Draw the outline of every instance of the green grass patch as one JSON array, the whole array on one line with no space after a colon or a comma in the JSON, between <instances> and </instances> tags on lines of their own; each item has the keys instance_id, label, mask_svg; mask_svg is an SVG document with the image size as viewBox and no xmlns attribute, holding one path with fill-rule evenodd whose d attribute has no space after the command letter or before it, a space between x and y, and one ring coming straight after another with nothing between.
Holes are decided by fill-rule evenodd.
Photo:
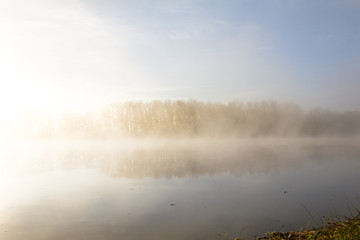
<instances>
[{"instance_id":1,"label":"green grass patch","mask_svg":"<svg viewBox=\"0 0 360 240\"><path fill-rule=\"evenodd\" d=\"M316 229L307 229L303 231L293 232L275 232L269 233L264 237L257 239L260 240L266 239L271 240L332 240L360 240L360 214L357 216L349 217L344 220L336 219L329 218L323 226Z\"/></svg>"}]
</instances>

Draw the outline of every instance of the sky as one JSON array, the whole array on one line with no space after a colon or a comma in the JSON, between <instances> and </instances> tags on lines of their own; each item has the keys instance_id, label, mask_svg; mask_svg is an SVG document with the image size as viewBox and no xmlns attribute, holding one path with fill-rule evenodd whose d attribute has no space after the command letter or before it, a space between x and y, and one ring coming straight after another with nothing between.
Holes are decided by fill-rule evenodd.
<instances>
[{"instance_id":1,"label":"sky","mask_svg":"<svg viewBox=\"0 0 360 240\"><path fill-rule=\"evenodd\" d=\"M116 102L131 100L175 99L226 102L236 99L243 101L275 100L282 102L293 102L306 107L322 107L338 110L360 110L360 1L354 0L142 0L0 0L0 108L9 112L20 107L30 107L52 110L84 110Z\"/></svg>"}]
</instances>

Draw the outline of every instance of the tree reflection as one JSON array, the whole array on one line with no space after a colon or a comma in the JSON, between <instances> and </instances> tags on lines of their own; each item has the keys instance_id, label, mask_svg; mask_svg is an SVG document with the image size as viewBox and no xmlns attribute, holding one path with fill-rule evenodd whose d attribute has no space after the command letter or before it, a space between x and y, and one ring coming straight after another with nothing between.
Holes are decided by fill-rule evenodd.
<instances>
[{"instance_id":1,"label":"tree reflection","mask_svg":"<svg viewBox=\"0 0 360 240\"><path fill-rule=\"evenodd\" d=\"M277 142L273 140L253 141L238 141L234 140L202 142L194 140L180 144L175 140L147 146L147 142L135 141L131 147L113 143L105 144L89 143L79 143L60 147L56 144L39 147L32 147L30 151L23 150L22 154L13 155L9 160L17 165L16 171L21 171L36 173L58 170L64 170L68 171L84 167L91 169L96 169L109 176L123 178L194 178L206 175L230 174L238 177L248 174L275 174L281 171L287 171L301 166L305 161L310 160L318 163L340 159L345 157L349 159L360 159L360 150L356 150L352 141L344 142L332 140L333 141L316 142L310 140L288 141L281 140Z\"/></svg>"}]
</instances>

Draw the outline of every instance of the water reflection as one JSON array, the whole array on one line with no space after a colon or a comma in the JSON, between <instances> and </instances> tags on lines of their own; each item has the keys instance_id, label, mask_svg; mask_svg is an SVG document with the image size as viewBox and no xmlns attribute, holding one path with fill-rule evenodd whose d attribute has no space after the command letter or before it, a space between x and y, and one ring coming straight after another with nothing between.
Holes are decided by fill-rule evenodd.
<instances>
[{"instance_id":1,"label":"water reflection","mask_svg":"<svg viewBox=\"0 0 360 240\"><path fill-rule=\"evenodd\" d=\"M303 205L316 217L323 215L345 214L347 198L356 203L356 194L360 194L359 180L360 156L359 141L341 140L318 141L312 140L268 140L253 141L218 140L208 141L164 141L80 142L74 143L46 142L17 145L1 150L0 174L0 239L9 240L38 239L106 239L232 239L239 237L253 240L255 235L274 230L296 230L308 224L314 225Z\"/></svg>"},{"instance_id":2,"label":"water reflection","mask_svg":"<svg viewBox=\"0 0 360 240\"><path fill-rule=\"evenodd\" d=\"M336 161L344 158L348 160L360 160L360 148L356 148L356 142L332 141L276 141L213 141L205 143L200 143L194 140L188 142L190 143L176 142L154 144L150 145L146 142L127 144L110 142L112 143L85 142L63 145L57 142L53 143L22 146L21 151L14 150L7 157L7 163L11 162L14 168L9 167L8 171L26 171L21 174L30 174L60 170L71 170L80 168L97 169L103 173L113 177L128 178L172 178L197 177L207 175L211 176L220 174L229 173L235 176L241 176L245 174L274 174L284 171L289 171L300 167L308 160L318 164L331 161Z\"/></svg>"}]
</instances>

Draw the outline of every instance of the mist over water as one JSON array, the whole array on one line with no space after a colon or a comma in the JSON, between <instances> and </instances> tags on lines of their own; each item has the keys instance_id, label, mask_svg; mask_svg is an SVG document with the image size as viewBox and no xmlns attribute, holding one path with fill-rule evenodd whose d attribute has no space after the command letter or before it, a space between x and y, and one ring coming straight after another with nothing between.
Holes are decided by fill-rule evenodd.
<instances>
[{"instance_id":1,"label":"mist over water","mask_svg":"<svg viewBox=\"0 0 360 240\"><path fill-rule=\"evenodd\" d=\"M305 110L295 104L270 101L247 103L233 101L228 104L190 101L127 102L110 105L98 111L83 113L55 113L35 111L21 112L1 124L0 165L0 240L44 239L85 239L90 240L137 239L234 239L238 237L249 240L270 231L294 231L306 227L316 227L324 216L344 216L349 213L348 206L355 206L359 203L360 161L360 111L338 112L322 109Z\"/></svg>"},{"instance_id":2,"label":"mist over water","mask_svg":"<svg viewBox=\"0 0 360 240\"><path fill-rule=\"evenodd\" d=\"M352 214L348 209L360 208L360 61L360 0L278 1L160 0L112 1L90 0L0 0L0 240L186 240L252 240L268 231L295 231L305 227L317 227L322 216L339 217Z\"/></svg>"},{"instance_id":3,"label":"mist over water","mask_svg":"<svg viewBox=\"0 0 360 240\"><path fill-rule=\"evenodd\" d=\"M193 100L183 101L177 101L126 102L109 105L96 111L84 113L70 112L56 113L41 111L20 111L9 120L1 124L0 133L7 138L12 137L18 139L44 139L74 138L79 139L136 138L152 137L167 138L227 138L231 137L240 138L285 137L348 137L360 136L360 111L350 111L340 112L319 108L305 110L298 105L291 103L279 103L275 101L249 102L245 103L235 100L228 103L202 102Z\"/></svg>"},{"instance_id":4,"label":"mist over water","mask_svg":"<svg viewBox=\"0 0 360 240\"><path fill-rule=\"evenodd\" d=\"M270 138L266 139L156 139L143 139L96 141L37 141L2 144L0 165L1 173L0 189L2 198L0 202L0 238L5 240L36 239L212 239L233 239L237 237L251 239L268 231L298 230L303 227L317 225L307 211L320 223L320 216L342 216L349 214L347 204L358 204L359 198L360 141L356 138L316 138L279 139Z\"/></svg>"},{"instance_id":5,"label":"mist over water","mask_svg":"<svg viewBox=\"0 0 360 240\"><path fill-rule=\"evenodd\" d=\"M296 104L271 101L243 103L235 100L226 104L190 100L183 101L126 102L110 105L97 111L89 112L55 113L36 111L21 112L1 124L0 165L0 239L8 240L39 239L85 239L90 240L137 239L234 239L238 237L249 240L270 231L294 231L306 227L317 227L323 216L344 216L349 213L348 206L359 204L360 160L360 111L337 112L324 109L305 110Z\"/></svg>"}]
</instances>

